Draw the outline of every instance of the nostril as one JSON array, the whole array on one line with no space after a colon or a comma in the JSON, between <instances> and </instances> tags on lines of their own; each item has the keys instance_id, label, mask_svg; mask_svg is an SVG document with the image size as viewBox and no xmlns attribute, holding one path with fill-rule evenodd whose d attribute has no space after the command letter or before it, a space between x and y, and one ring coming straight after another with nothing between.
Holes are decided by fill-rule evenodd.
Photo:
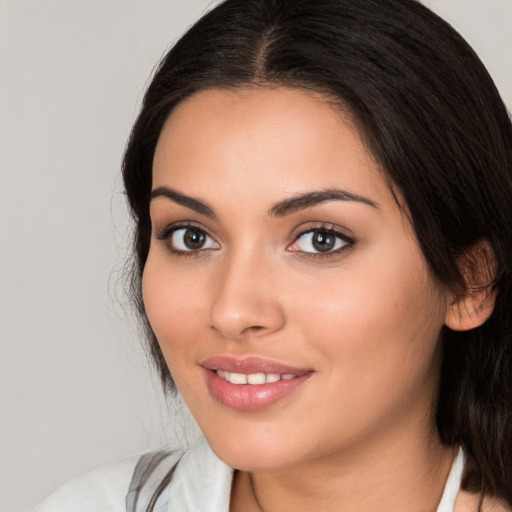
<instances>
[{"instance_id":1,"label":"nostril","mask_svg":"<svg viewBox=\"0 0 512 512\"><path fill-rule=\"evenodd\" d=\"M247 331L252 331L257 332L265 329L264 328L263 326L251 326L245 329Z\"/></svg>"}]
</instances>

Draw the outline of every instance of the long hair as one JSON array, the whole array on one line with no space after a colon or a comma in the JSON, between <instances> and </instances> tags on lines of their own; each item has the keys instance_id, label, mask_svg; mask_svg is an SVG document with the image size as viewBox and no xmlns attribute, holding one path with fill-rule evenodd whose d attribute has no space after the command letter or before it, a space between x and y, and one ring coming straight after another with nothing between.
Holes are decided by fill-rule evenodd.
<instances>
[{"instance_id":1,"label":"long hair","mask_svg":"<svg viewBox=\"0 0 512 512\"><path fill-rule=\"evenodd\" d=\"M172 379L146 317L141 295L141 278L150 245L149 207L153 155L163 124L177 104L201 89L225 87L287 86L320 92L351 113L367 147L394 188L404 197L417 240L435 278L458 294L464 294L468 285L458 265L461 256L481 240L488 240L495 259L490 270L497 295L493 316L482 326L466 332L442 331L443 357L435 419L442 442L462 445L470 457L472 470L462 484L465 488L495 495L512 506L512 299L511 276L512 248L512 125L491 77L469 45L449 25L415 0L227 0L205 15L171 49L160 64L147 91L124 155L123 175L130 208L135 221L132 293L148 331L148 345L166 390L172 389Z\"/></svg>"}]
</instances>

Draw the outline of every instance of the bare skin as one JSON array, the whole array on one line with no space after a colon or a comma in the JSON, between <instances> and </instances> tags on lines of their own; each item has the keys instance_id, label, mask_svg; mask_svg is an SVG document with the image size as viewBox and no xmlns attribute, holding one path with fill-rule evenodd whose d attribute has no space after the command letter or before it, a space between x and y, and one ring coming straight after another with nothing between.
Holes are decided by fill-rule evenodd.
<instances>
[{"instance_id":1,"label":"bare skin","mask_svg":"<svg viewBox=\"0 0 512 512\"><path fill-rule=\"evenodd\" d=\"M454 448L442 446L432 423L432 408L437 391L440 362L439 335L443 325L457 323L457 309L450 294L433 279L410 227L380 171L348 118L316 94L285 88L259 88L242 91L211 90L198 93L179 105L165 124L155 152L151 212L153 235L143 279L143 293L148 316L178 388L216 455L236 469L230 512L308 510L366 512L373 510L435 512L454 456ZM310 377L290 395L259 410L242 410L219 402L210 389L203 362L218 356L239 360L257 357L303 369ZM327 191L338 191L331 198L316 199ZM202 242L195 246L186 238L191 234ZM333 247L311 242L325 242L327 236Z\"/></svg>"},{"instance_id":2,"label":"bare skin","mask_svg":"<svg viewBox=\"0 0 512 512\"><path fill-rule=\"evenodd\" d=\"M374 464L356 469L356 465L351 465L344 470L338 466L328 468L323 464L316 468L310 463L303 468L297 468L291 471L282 471L267 475L251 474L242 471L236 475L231 503L230 512L241 512L284 511L288 510L307 511L316 503L316 509L327 512L344 511L363 511L376 510L411 511L411 503L415 503L414 511L423 512L435 511L441 498L442 492L451 464L451 459L443 456L443 452L439 450L437 467L428 469L429 473L408 475L404 469L414 466L419 467L418 461L406 460L389 460L385 457ZM429 467L433 459L432 453L426 453L424 466Z\"/></svg>"}]
</instances>

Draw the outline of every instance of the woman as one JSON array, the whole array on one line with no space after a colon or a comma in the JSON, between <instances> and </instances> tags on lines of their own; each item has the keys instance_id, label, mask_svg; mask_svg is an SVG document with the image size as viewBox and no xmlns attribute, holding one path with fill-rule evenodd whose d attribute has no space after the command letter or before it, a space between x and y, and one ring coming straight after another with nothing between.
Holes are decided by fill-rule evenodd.
<instances>
[{"instance_id":1,"label":"woman","mask_svg":"<svg viewBox=\"0 0 512 512\"><path fill-rule=\"evenodd\" d=\"M125 186L136 225L133 291L148 331L149 347L166 390L178 388L206 437L185 454L158 452L96 474L63 490L41 510L74 510L69 504L88 497L88 510L144 510L253 511L310 510L477 511L512 509L512 344L511 340L512 130L508 115L484 66L458 34L421 4L408 0L226 0L195 24L164 58L149 87L123 159Z\"/></svg>"}]
</instances>

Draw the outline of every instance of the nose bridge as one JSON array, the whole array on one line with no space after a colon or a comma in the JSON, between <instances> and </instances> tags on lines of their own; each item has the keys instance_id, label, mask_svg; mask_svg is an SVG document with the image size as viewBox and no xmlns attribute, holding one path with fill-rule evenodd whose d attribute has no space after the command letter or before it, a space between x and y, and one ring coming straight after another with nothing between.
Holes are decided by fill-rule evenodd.
<instances>
[{"instance_id":1,"label":"nose bridge","mask_svg":"<svg viewBox=\"0 0 512 512\"><path fill-rule=\"evenodd\" d=\"M285 323L284 313L272 283L272 264L263 252L249 248L238 251L234 251L225 259L219 272L218 280L210 310L210 326L224 337L231 339L238 339L251 335L262 335L279 330Z\"/></svg>"}]
</instances>

